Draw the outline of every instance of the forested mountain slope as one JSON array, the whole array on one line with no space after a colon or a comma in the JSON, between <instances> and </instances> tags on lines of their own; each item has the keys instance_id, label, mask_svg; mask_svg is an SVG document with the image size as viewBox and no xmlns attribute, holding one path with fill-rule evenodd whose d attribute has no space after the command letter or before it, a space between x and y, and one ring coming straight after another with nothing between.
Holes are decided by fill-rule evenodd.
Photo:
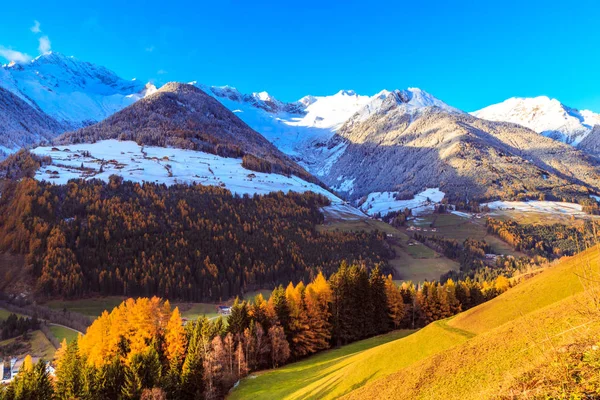
<instances>
[{"instance_id":1,"label":"forested mountain slope","mask_svg":"<svg viewBox=\"0 0 600 400\"><path fill-rule=\"evenodd\" d=\"M49 116L33 106L27 103L20 98L4 88L0 87L0 158L16 151L20 148L32 145L41 141L48 141L64 130L65 127Z\"/></svg>"},{"instance_id":2,"label":"forested mountain slope","mask_svg":"<svg viewBox=\"0 0 600 400\"><path fill-rule=\"evenodd\" d=\"M246 155L255 157L247 161L258 171L293 174L307 180L316 181L312 176L292 161L258 133L253 130L230 111L213 98L194 86L176 83L168 83L155 93L139 101L99 123L74 132L66 133L55 140L57 144L88 143L109 139L132 140L141 145L182 148L205 152L227 157L241 157Z\"/></svg>"},{"instance_id":3,"label":"forested mountain slope","mask_svg":"<svg viewBox=\"0 0 600 400\"><path fill-rule=\"evenodd\" d=\"M28 178L4 181L0 201L0 250L26 255L28 270L35 281L38 294L52 296L75 297L97 293L104 295L149 296L154 295L191 301L225 300L250 290L268 288L294 280L308 280L320 271L327 273L334 271L342 260L364 260L371 265L380 262L385 268L390 252L383 233L317 232L316 225L324 222L321 208L331 203L327 197L311 193L274 193L263 196L234 196L228 190L213 186L189 185L138 184L111 175L108 183L98 180L74 180L65 185L57 185Z\"/></svg>"}]
</instances>

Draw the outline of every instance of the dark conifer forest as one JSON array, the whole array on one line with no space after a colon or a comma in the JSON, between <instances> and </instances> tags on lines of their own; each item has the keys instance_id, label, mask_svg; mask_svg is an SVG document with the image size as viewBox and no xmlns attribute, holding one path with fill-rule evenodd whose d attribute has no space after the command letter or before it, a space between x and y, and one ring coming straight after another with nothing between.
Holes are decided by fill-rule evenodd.
<instances>
[{"instance_id":1,"label":"dark conifer forest","mask_svg":"<svg viewBox=\"0 0 600 400\"><path fill-rule=\"evenodd\" d=\"M384 271L389 250L381 233L316 232L316 225L324 221L320 208L329 204L329 199L315 194L277 193L261 196L234 196L227 190L217 187L180 185L171 187L147 183L140 186L113 175L108 183L97 181L72 181L60 186L27 178L6 182L0 202L1 250L24 254L39 293L49 296L75 297L95 293L106 295L147 296L153 295L190 301L218 301L258 288L269 288L291 281L311 280L320 271L329 276L343 259L350 262L362 260L370 266L380 262Z\"/></svg>"}]
</instances>

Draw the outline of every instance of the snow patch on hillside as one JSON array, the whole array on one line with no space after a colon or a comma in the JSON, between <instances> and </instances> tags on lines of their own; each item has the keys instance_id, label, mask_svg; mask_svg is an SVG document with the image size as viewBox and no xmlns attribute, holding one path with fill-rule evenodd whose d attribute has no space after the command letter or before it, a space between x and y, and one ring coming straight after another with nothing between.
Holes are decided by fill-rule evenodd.
<instances>
[{"instance_id":1,"label":"snow patch on hillside","mask_svg":"<svg viewBox=\"0 0 600 400\"><path fill-rule=\"evenodd\" d=\"M482 204L482 206L486 206L495 211L514 210L522 212L529 212L574 215L586 215L582 210L582 206L578 204L566 202L544 201L495 201L488 203Z\"/></svg>"},{"instance_id":2,"label":"snow patch on hillside","mask_svg":"<svg viewBox=\"0 0 600 400\"><path fill-rule=\"evenodd\" d=\"M394 198L395 192L374 192L369 194L366 201L359 207L368 214L373 215L380 213L384 215L390 212L395 211L403 210L407 208L411 210L414 215L419 215L427 212L431 212L435 209L435 205L441 202L445 195L439 188L429 188L414 196L414 198L409 200L397 200Z\"/></svg>"},{"instance_id":3,"label":"snow patch on hillside","mask_svg":"<svg viewBox=\"0 0 600 400\"><path fill-rule=\"evenodd\" d=\"M224 157L196 151L172 148L154 147L143 147L132 141L105 140L90 144L77 144L53 147L38 147L32 150L34 154L52 156L53 163L37 171L35 178L59 184L66 184L68 180L77 178L90 179L94 178L108 181L109 176L115 174L134 182L151 182L169 185L196 183L224 187L237 194L265 194L276 191L313 192L327 196L335 204L343 203L341 199L317 185L303 180L297 177L257 172L243 168L241 159Z\"/></svg>"},{"instance_id":4,"label":"snow patch on hillside","mask_svg":"<svg viewBox=\"0 0 600 400\"><path fill-rule=\"evenodd\" d=\"M354 190L354 183L356 179L356 178L349 179L345 179L342 181L343 177L342 176L338 177L338 181L341 181L341 183L331 188L338 192L342 192L351 194Z\"/></svg>"}]
</instances>

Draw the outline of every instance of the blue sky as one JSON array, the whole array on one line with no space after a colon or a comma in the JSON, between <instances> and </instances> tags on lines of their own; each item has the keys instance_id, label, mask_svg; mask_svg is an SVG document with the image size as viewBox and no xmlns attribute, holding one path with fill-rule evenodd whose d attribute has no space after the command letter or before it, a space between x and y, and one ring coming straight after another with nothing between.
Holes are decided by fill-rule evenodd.
<instances>
[{"instance_id":1,"label":"blue sky","mask_svg":"<svg viewBox=\"0 0 600 400\"><path fill-rule=\"evenodd\" d=\"M266 90L282 100L293 101L307 94L319 95L332 94L341 89L353 89L362 94L373 94L383 89L419 87L452 105L469 112L513 96L549 95L573 107L600 111L600 80L597 75L600 62L600 32L597 28L600 2L584 1L569 3L550 0L490 1L382 1L374 2L280 1L274 2L221 0L168 3L163 1L102 1L90 6L79 0L56 2L28 0L6 2L2 5L0 29L0 53L10 49L36 57L40 39L48 37L43 47L108 67L123 77L163 81L197 81L212 85L232 85L245 92ZM39 23L39 32L32 32L36 19Z\"/></svg>"}]
</instances>

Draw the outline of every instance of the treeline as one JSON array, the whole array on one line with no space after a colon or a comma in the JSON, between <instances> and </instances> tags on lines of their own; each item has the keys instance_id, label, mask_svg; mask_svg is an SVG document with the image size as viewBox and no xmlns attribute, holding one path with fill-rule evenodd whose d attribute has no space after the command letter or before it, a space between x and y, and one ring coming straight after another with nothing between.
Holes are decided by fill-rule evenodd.
<instances>
[{"instance_id":1,"label":"treeline","mask_svg":"<svg viewBox=\"0 0 600 400\"><path fill-rule=\"evenodd\" d=\"M412 215L412 211L406 207L404 210L393 211L389 212L382 216L382 213L377 213L374 218L381 218L385 222L395 227L400 227L404 226L409 217Z\"/></svg>"},{"instance_id":2,"label":"treeline","mask_svg":"<svg viewBox=\"0 0 600 400\"><path fill-rule=\"evenodd\" d=\"M580 226L571 226L560 224L554 224L550 225L542 224L520 224L516 221L510 220L505 221L492 218L488 218L486 224L488 232L496 235L519 251L525 252L532 256L541 256L550 259L573 255L597 243L596 226L594 222L588 221L583 222Z\"/></svg>"},{"instance_id":3,"label":"treeline","mask_svg":"<svg viewBox=\"0 0 600 400\"><path fill-rule=\"evenodd\" d=\"M376 266L369 272L365 265L342 263L338 271L326 280L322 273L306 285L301 283L275 288L267 302L259 293L252 303L236 300L226 324L221 318L214 320L202 318L183 325L178 309L171 311L169 303L155 298L129 299L109 313L105 312L89 328L86 335L68 344L64 341L57 355L54 396L59 399L81 398L92 399L137 399L152 395L175 399L210 399L223 398L236 381L255 370L276 367L329 348L400 328L414 328L448 317L488 300L509 288L508 280L504 278L482 284L469 280L456 283L450 280L445 283L427 282L420 288L405 282L400 288ZM5 399L19 399L5 395Z\"/></svg>"},{"instance_id":4,"label":"treeline","mask_svg":"<svg viewBox=\"0 0 600 400\"><path fill-rule=\"evenodd\" d=\"M6 319L0 322L0 336L1 340L5 340L19 336L31 330L39 329L40 324L36 316L31 318L25 317L20 317L13 313L11 313Z\"/></svg>"},{"instance_id":5,"label":"treeline","mask_svg":"<svg viewBox=\"0 0 600 400\"><path fill-rule=\"evenodd\" d=\"M27 178L6 184L0 200L0 249L25 254L28 267L36 280L38 292L49 296L75 297L91 293L107 295L146 296L157 295L189 301L212 301L230 298L256 288L274 287L291 279L296 281L313 279L320 270L329 275L335 271L341 260L364 260L367 264L382 263L385 270L390 251L381 232L316 232L316 225L324 222L320 207L330 204L326 197L312 193L274 193L262 196L234 196L227 190L218 187L178 185L169 187L151 183L141 184L124 181L113 175L108 182L75 180L60 186Z\"/></svg>"},{"instance_id":6,"label":"treeline","mask_svg":"<svg viewBox=\"0 0 600 400\"><path fill-rule=\"evenodd\" d=\"M280 163L270 161L260 157L250 154L245 154L242 159L242 166L247 169L259 172L268 173L274 173L289 176L295 173L291 168ZM313 179L309 179L305 176L301 176L302 179L319 184L322 187L328 189L326 186L317 180Z\"/></svg>"},{"instance_id":7,"label":"treeline","mask_svg":"<svg viewBox=\"0 0 600 400\"><path fill-rule=\"evenodd\" d=\"M0 163L0 179L3 178L17 180L26 177L33 178L37 170L42 166L51 164L51 158L47 156L39 156L26 150L21 150L16 153L12 154Z\"/></svg>"}]
</instances>

